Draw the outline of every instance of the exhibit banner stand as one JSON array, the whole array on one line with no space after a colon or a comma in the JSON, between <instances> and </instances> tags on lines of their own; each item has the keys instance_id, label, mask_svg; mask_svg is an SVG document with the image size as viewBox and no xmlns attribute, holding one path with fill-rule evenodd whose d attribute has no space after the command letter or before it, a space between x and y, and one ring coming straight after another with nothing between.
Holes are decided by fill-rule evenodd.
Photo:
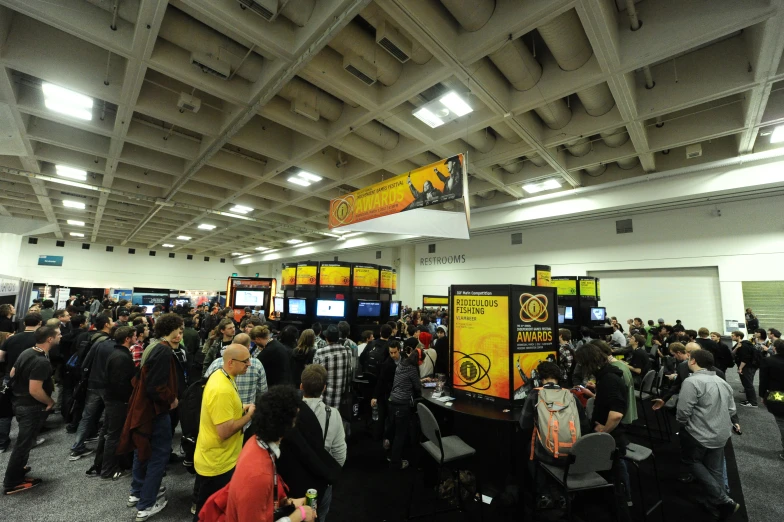
<instances>
[{"instance_id":1,"label":"exhibit banner stand","mask_svg":"<svg viewBox=\"0 0 784 522\"><path fill-rule=\"evenodd\" d=\"M451 379L454 395L502 407L523 401L533 388L540 385L535 369L540 361L557 359L557 332L556 292L554 288L510 285L453 285L450 290L450 355Z\"/></svg>"}]
</instances>

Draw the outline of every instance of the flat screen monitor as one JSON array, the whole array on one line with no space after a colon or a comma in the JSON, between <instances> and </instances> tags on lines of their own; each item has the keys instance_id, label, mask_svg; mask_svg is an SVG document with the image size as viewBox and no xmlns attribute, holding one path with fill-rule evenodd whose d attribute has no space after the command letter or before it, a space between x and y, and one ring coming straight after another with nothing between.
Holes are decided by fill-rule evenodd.
<instances>
[{"instance_id":1,"label":"flat screen monitor","mask_svg":"<svg viewBox=\"0 0 784 522\"><path fill-rule=\"evenodd\" d=\"M357 305L357 317L379 317L381 313L381 301L359 301Z\"/></svg>"},{"instance_id":2,"label":"flat screen monitor","mask_svg":"<svg viewBox=\"0 0 784 522\"><path fill-rule=\"evenodd\" d=\"M274 310L279 313L283 313L284 299L281 297L275 297L274 300Z\"/></svg>"},{"instance_id":3,"label":"flat screen monitor","mask_svg":"<svg viewBox=\"0 0 784 522\"><path fill-rule=\"evenodd\" d=\"M252 311L252 315L260 316L262 317L266 317L265 312L262 308L262 310L254 310Z\"/></svg>"},{"instance_id":4,"label":"flat screen monitor","mask_svg":"<svg viewBox=\"0 0 784 522\"><path fill-rule=\"evenodd\" d=\"M558 320L558 324L563 324L565 321L565 307L563 306L558 306L557 308Z\"/></svg>"},{"instance_id":5,"label":"flat screen monitor","mask_svg":"<svg viewBox=\"0 0 784 522\"><path fill-rule=\"evenodd\" d=\"M247 307L264 306L264 291L248 290L237 290L235 293L235 306Z\"/></svg>"},{"instance_id":6,"label":"flat screen monitor","mask_svg":"<svg viewBox=\"0 0 784 522\"><path fill-rule=\"evenodd\" d=\"M291 315L307 315L306 306L306 299L300 298L288 298L288 313Z\"/></svg>"},{"instance_id":7,"label":"flat screen monitor","mask_svg":"<svg viewBox=\"0 0 784 522\"><path fill-rule=\"evenodd\" d=\"M151 315L153 313L153 309L154 309L156 305L140 305L144 308L145 312L143 312L147 315Z\"/></svg>"},{"instance_id":8,"label":"flat screen monitor","mask_svg":"<svg viewBox=\"0 0 784 522\"><path fill-rule=\"evenodd\" d=\"M437 318L436 321L436 323L439 327L442 323L442 319L441 318Z\"/></svg>"},{"instance_id":9,"label":"flat screen monitor","mask_svg":"<svg viewBox=\"0 0 784 522\"><path fill-rule=\"evenodd\" d=\"M606 307L592 307L590 310L590 321L605 322L606 318Z\"/></svg>"},{"instance_id":10,"label":"flat screen monitor","mask_svg":"<svg viewBox=\"0 0 784 522\"><path fill-rule=\"evenodd\" d=\"M316 316L326 318L343 318L345 315L345 301L325 300L317 300Z\"/></svg>"},{"instance_id":11,"label":"flat screen monitor","mask_svg":"<svg viewBox=\"0 0 784 522\"><path fill-rule=\"evenodd\" d=\"M564 309L564 319L570 321L574 320L573 319L573 307L571 306L565 306Z\"/></svg>"},{"instance_id":12,"label":"flat screen monitor","mask_svg":"<svg viewBox=\"0 0 784 522\"><path fill-rule=\"evenodd\" d=\"M390 303L389 316L392 317L399 317L400 313L400 302L398 301L391 301Z\"/></svg>"},{"instance_id":13,"label":"flat screen monitor","mask_svg":"<svg viewBox=\"0 0 784 522\"><path fill-rule=\"evenodd\" d=\"M173 299L171 304L174 306L186 306L190 305L190 299L184 298L186 299Z\"/></svg>"}]
</instances>

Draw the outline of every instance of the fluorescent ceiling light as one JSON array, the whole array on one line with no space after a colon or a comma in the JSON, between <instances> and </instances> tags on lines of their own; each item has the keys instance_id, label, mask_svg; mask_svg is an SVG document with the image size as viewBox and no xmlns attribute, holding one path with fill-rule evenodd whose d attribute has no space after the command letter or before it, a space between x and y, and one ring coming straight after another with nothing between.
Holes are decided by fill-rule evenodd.
<instances>
[{"instance_id":1,"label":"fluorescent ceiling light","mask_svg":"<svg viewBox=\"0 0 784 522\"><path fill-rule=\"evenodd\" d=\"M182 240L187 241L192 239L191 236L187 236L181 235L176 237L178 240Z\"/></svg>"},{"instance_id":2,"label":"fluorescent ceiling light","mask_svg":"<svg viewBox=\"0 0 784 522\"><path fill-rule=\"evenodd\" d=\"M63 206L69 208L81 209L85 209L85 203L81 202L74 201L68 200L63 200Z\"/></svg>"},{"instance_id":3,"label":"fluorescent ceiling light","mask_svg":"<svg viewBox=\"0 0 784 522\"><path fill-rule=\"evenodd\" d=\"M165 248L172 248L175 246L172 244L165 243L161 245L161 246Z\"/></svg>"},{"instance_id":4,"label":"fluorescent ceiling light","mask_svg":"<svg viewBox=\"0 0 784 522\"><path fill-rule=\"evenodd\" d=\"M231 254L233 255L231 256L238 256L242 255L242 253L236 252Z\"/></svg>"},{"instance_id":5,"label":"fluorescent ceiling light","mask_svg":"<svg viewBox=\"0 0 784 522\"><path fill-rule=\"evenodd\" d=\"M85 222L81 221L73 220L67 220L67 224L69 225L78 226L82 227L85 226Z\"/></svg>"},{"instance_id":6,"label":"fluorescent ceiling light","mask_svg":"<svg viewBox=\"0 0 784 522\"><path fill-rule=\"evenodd\" d=\"M445 123L443 119L440 118L430 110L426 107L422 107L417 110L413 112L413 115L424 123L433 128L439 127Z\"/></svg>"},{"instance_id":7,"label":"fluorescent ceiling light","mask_svg":"<svg viewBox=\"0 0 784 522\"><path fill-rule=\"evenodd\" d=\"M320 232L320 234L325 236L335 238L339 238L340 236L338 235L326 232Z\"/></svg>"},{"instance_id":8,"label":"fluorescent ceiling light","mask_svg":"<svg viewBox=\"0 0 784 522\"><path fill-rule=\"evenodd\" d=\"M72 232L71 231L70 236L77 237L84 237L84 234L82 233Z\"/></svg>"},{"instance_id":9,"label":"fluorescent ceiling light","mask_svg":"<svg viewBox=\"0 0 784 522\"><path fill-rule=\"evenodd\" d=\"M294 245L302 243L304 241L297 239L291 239L284 242Z\"/></svg>"},{"instance_id":10,"label":"fluorescent ceiling light","mask_svg":"<svg viewBox=\"0 0 784 522\"><path fill-rule=\"evenodd\" d=\"M526 192L532 194L544 191L550 190L557 189L562 187L561 183L555 178L552 178L543 182L527 184L522 187Z\"/></svg>"},{"instance_id":11,"label":"fluorescent ceiling light","mask_svg":"<svg viewBox=\"0 0 784 522\"><path fill-rule=\"evenodd\" d=\"M50 110L81 119L88 120L92 120L93 99L89 97L61 87L46 82L42 84L42 89L45 99L45 106Z\"/></svg>"},{"instance_id":12,"label":"fluorescent ceiling light","mask_svg":"<svg viewBox=\"0 0 784 522\"><path fill-rule=\"evenodd\" d=\"M440 102L459 118L474 111L469 104L454 91L453 91L440 98Z\"/></svg>"},{"instance_id":13,"label":"fluorescent ceiling light","mask_svg":"<svg viewBox=\"0 0 784 522\"><path fill-rule=\"evenodd\" d=\"M260 251L264 251L268 250L268 247L256 247L255 250Z\"/></svg>"},{"instance_id":14,"label":"fluorescent ceiling light","mask_svg":"<svg viewBox=\"0 0 784 522\"><path fill-rule=\"evenodd\" d=\"M198 227L198 229L208 230L212 230L216 228L216 226L211 224L200 224Z\"/></svg>"},{"instance_id":15,"label":"fluorescent ceiling light","mask_svg":"<svg viewBox=\"0 0 784 522\"><path fill-rule=\"evenodd\" d=\"M305 179L294 176L288 178L288 181L297 185L304 186L302 187L307 187L311 185L311 183Z\"/></svg>"},{"instance_id":16,"label":"fluorescent ceiling light","mask_svg":"<svg viewBox=\"0 0 784 522\"><path fill-rule=\"evenodd\" d=\"M253 208L240 205L236 205L230 209L228 210L231 212L241 214L246 214L253 211L254 210Z\"/></svg>"},{"instance_id":17,"label":"fluorescent ceiling light","mask_svg":"<svg viewBox=\"0 0 784 522\"><path fill-rule=\"evenodd\" d=\"M316 175L306 171L300 171L298 174L299 177L312 182L317 182L322 180L322 177Z\"/></svg>"},{"instance_id":18,"label":"fluorescent ceiling light","mask_svg":"<svg viewBox=\"0 0 784 522\"><path fill-rule=\"evenodd\" d=\"M242 215L229 212L219 212L221 216L222 215L239 219L247 220L251 220L253 219Z\"/></svg>"},{"instance_id":19,"label":"fluorescent ceiling light","mask_svg":"<svg viewBox=\"0 0 784 522\"><path fill-rule=\"evenodd\" d=\"M61 165L56 165L55 167L57 175L66 178L83 181L87 180L87 172L84 170L74 168Z\"/></svg>"},{"instance_id":20,"label":"fluorescent ceiling light","mask_svg":"<svg viewBox=\"0 0 784 522\"><path fill-rule=\"evenodd\" d=\"M777 143L784 142L784 125L779 125L774 129L772 134L770 138L770 143L772 144Z\"/></svg>"}]
</instances>

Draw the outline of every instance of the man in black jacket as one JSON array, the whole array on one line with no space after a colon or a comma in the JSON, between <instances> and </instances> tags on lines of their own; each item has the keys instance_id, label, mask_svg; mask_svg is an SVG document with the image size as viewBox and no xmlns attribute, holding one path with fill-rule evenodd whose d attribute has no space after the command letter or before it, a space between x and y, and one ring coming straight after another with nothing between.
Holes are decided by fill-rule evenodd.
<instances>
[{"instance_id":1,"label":"man in black jacket","mask_svg":"<svg viewBox=\"0 0 784 522\"><path fill-rule=\"evenodd\" d=\"M390 441L393 435L394 419L390 419L388 413L390 409L388 406L389 397L392 390L396 370L401 359L400 354L401 344L397 341L390 341L388 348L389 357L382 364L381 370L372 396L371 407L379 406L379 422L376 431L376 437L381 431L383 434L383 444L385 451L390 448Z\"/></svg>"},{"instance_id":2,"label":"man in black jacket","mask_svg":"<svg viewBox=\"0 0 784 522\"><path fill-rule=\"evenodd\" d=\"M273 339L267 326L257 326L252 329L250 336L252 340L256 345L259 352L257 356L264 368L266 374L268 387L282 384L291 385L293 382L290 362L291 362L292 351L280 342Z\"/></svg>"},{"instance_id":3,"label":"man in black jacket","mask_svg":"<svg viewBox=\"0 0 784 522\"><path fill-rule=\"evenodd\" d=\"M50 360L55 367L55 371L57 375L57 399L55 411L59 410L62 414L64 419L68 421L69 414L65 411L71 409L73 386L68 377L66 363L78 347L75 340L82 334L87 332L85 316L78 314L70 318L71 328L69 332L63 336L58 346L51 351ZM54 364L59 361L59 365Z\"/></svg>"},{"instance_id":4,"label":"man in black jacket","mask_svg":"<svg viewBox=\"0 0 784 522\"><path fill-rule=\"evenodd\" d=\"M735 344L733 349L735 360L744 390L746 396L746 400L740 403L742 406L756 408L758 407L756 393L753 385L754 377L758 368L758 359L756 356L757 348L749 341L744 339L744 333L739 331L735 331L731 333L732 340Z\"/></svg>"},{"instance_id":5,"label":"man in black jacket","mask_svg":"<svg viewBox=\"0 0 784 522\"><path fill-rule=\"evenodd\" d=\"M98 445L93 465L86 473L89 476L99 476L103 479L119 478L124 473L118 468L116 451L127 412L127 404L133 391L132 380L136 372L136 368L130 350L131 345L136 343L136 332L134 328L125 326L116 329L113 340L114 346L106 362L105 369L105 374L112 377L107 380L104 393L105 405L105 415L103 427L100 432Z\"/></svg>"},{"instance_id":6,"label":"man in black jacket","mask_svg":"<svg viewBox=\"0 0 784 522\"><path fill-rule=\"evenodd\" d=\"M726 374L727 369L734 365L732 352L727 346L722 343L718 343L709 338L710 332L707 328L701 327L698 331L698 337L694 340L701 348L709 351L714 357L714 363L716 367L720 369Z\"/></svg>"},{"instance_id":7,"label":"man in black jacket","mask_svg":"<svg viewBox=\"0 0 784 522\"><path fill-rule=\"evenodd\" d=\"M671 353L677 362L675 373L667 376L673 382L666 391L661 398L653 400L652 410L657 410L664 406L666 402L679 393L683 381L689 376L690 372L688 365L689 356L684 345L680 343L673 343L669 348Z\"/></svg>"}]
</instances>

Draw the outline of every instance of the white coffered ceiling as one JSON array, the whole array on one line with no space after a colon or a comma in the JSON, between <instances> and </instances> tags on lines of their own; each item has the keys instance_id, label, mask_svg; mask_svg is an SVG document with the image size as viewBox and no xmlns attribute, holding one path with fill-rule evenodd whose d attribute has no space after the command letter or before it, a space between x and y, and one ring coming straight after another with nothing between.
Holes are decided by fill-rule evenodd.
<instances>
[{"instance_id":1,"label":"white coffered ceiling","mask_svg":"<svg viewBox=\"0 0 784 522\"><path fill-rule=\"evenodd\" d=\"M768 133L784 120L784 5L780 0L378 0L255 0L275 15L272 22L247 7L248 0L0 0L0 215L44 219L58 226L53 236L68 239L71 232L84 232L86 241L153 249L171 243L175 251L225 256L285 247L292 237L307 242L326 239L329 199L458 152L467 152L472 206L483 207L528 197L523 185L556 177L567 191L769 149ZM414 109L452 89L468 100L474 112L433 130L412 115ZM92 120L79 119L47 109L42 90L44 81L93 98ZM87 181L68 185L55 173L55 164L87 170ZM301 169L324 178L306 187L287 181ZM386 35L410 58L403 63L376 42ZM179 98L194 97L200 105L197 113L177 107ZM367 85L344 68L349 64L362 71L373 85ZM688 160L685 147L699 143L703 156ZM193 59L224 73L224 77L204 73ZM63 206L64 199L84 202L84 211ZM254 209L243 216L230 211L236 204ZM68 225L68 220L85 221L85 228ZM196 228L204 223L217 226L213 231Z\"/></svg>"}]
</instances>

